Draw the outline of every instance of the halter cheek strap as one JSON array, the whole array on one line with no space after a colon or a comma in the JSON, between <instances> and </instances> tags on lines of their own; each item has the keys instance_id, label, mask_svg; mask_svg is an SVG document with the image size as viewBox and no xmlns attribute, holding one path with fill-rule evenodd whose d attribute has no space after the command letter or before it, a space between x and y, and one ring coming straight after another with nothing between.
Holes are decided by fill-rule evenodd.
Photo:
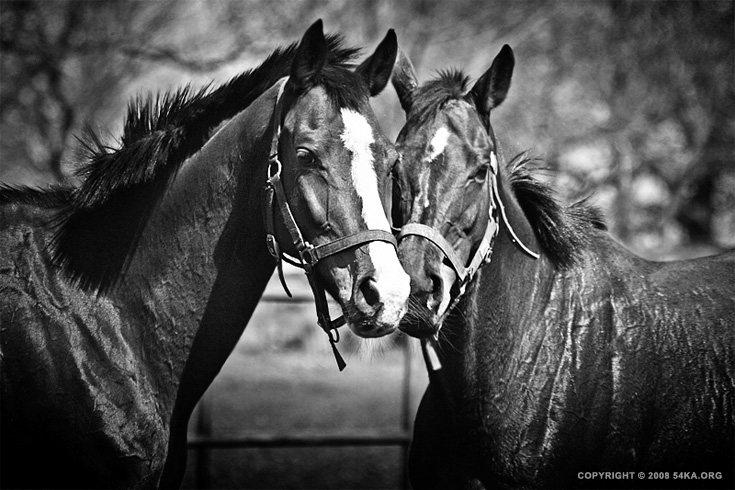
<instances>
[{"instance_id":1,"label":"halter cheek strap","mask_svg":"<svg viewBox=\"0 0 735 490\"><path fill-rule=\"evenodd\" d=\"M266 244L270 254L276 259L279 278L287 295L291 297L283 272L282 261L285 261L304 270L314 297L318 324L327 334L340 371L347 367L336 346L339 340L338 328L347 323L343 316L332 319L329 311L325 290L318 277L315 268L318 262L325 258L351 248L373 241L382 241L390 243L397 249L397 242L392 233L382 230L362 230L320 245L315 246L305 240L290 208L281 176L282 165L280 161L278 149L281 129L282 96L285 85L285 79L280 86L272 119L273 133L269 158L268 174L265 189L266 197L265 210ZM276 238L276 209L280 215L281 220L289 235L298 255L297 259L291 258L283 252Z\"/></svg>"}]
</instances>

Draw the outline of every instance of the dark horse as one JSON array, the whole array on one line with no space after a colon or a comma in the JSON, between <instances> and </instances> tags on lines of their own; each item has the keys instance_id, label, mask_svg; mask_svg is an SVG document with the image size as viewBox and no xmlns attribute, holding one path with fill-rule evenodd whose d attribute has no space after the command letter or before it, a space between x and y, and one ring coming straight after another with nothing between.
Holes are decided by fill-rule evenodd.
<instances>
[{"instance_id":1,"label":"dark horse","mask_svg":"<svg viewBox=\"0 0 735 490\"><path fill-rule=\"evenodd\" d=\"M393 225L404 226L399 237L399 258L411 278L411 305L399 328L423 339L431 380L418 410L410 456L410 475L413 488L728 487L733 488L735 393L735 253L679 262L650 262L633 255L611 238L598 211L584 202L562 208L549 187L534 178L527 158L516 158L506 166L498 167L496 141L490 123L490 114L506 97L514 65L513 51L505 45L488 70L471 88L466 75L450 71L419 87L410 63L401 54L392 80L408 118L396 144L402 159L396 169Z\"/></svg>"},{"instance_id":2,"label":"dark horse","mask_svg":"<svg viewBox=\"0 0 735 490\"><path fill-rule=\"evenodd\" d=\"M186 465L186 430L191 411L239 339L277 263L268 250L280 258L276 244L311 268L313 281L337 299L351 328L360 336L377 336L393 331L406 307L410 280L401 269L382 200L397 153L378 127L368 99L387 85L398 45L391 30L372 56L353 71L357 50L343 47L339 36L324 36L320 20L305 33L300 43L275 52L259 67L215 91L191 94L188 90L132 106L119 150L92 141L90 162L82 168L85 179L79 188L44 191L5 188L0 191L0 253L2 424L2 487L177 487Z\"/></svg>"}]
</instances>

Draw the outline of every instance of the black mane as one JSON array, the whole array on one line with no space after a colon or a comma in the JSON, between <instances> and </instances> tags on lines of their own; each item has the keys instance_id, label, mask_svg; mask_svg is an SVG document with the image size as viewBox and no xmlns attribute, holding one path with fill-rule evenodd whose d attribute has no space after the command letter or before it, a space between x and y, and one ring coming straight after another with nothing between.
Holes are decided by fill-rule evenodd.
<instances>
[{"instance_id":1,"label":"black mane","mask_svg":"<svg viewBox=\"0 0 735 490\"><path fill-rule=\"evenodd\" d=\"M541 246L551 261L559 268L565 268L574 265L589 242L593 228L605 230L606 226L602 213L585 199L566 207L560 204L556 193L549 185L534 178L531 172L533 167L539 168L539 159L528 157L527 153L521 153L506 163L511 189L535 232ZM410 117L414 123L421 124L434 117L451 100L463 100L469 89L469 77L457 70L442 71L436 78L423 84L416 90Z\"/></svg>"},{"instance_id":2,"label":"black mane","mask_svg":"<svg viewBox=\"0 0 735 490\"><path fill-rule=\"evenodd\" d=\"M559 201L556 192L547 184L533 177L532 172L534 167L538 168L540 161L534 158L529 158L526 153L521 153L509 161L506 166L509 171L509 181L512 191L535 232L537 239L548 257L556 266L563 269L575 265L583 252L590 243L593 229L607 230L607 226L600 210L583 199L565 207Z\"/></svg>"},{"instance_id":3,"label":"black mane","mask_svg":"<svg viewBox=\"0 0 735 490\"><path fill-rule=\"evenodd\" d=\"M208 86L194 93L188 85L176 92L136 98L130 103L119 148L113 149L104 145L92 132L87 132L84 143L87 154L77 173L85 179L76 197L77 207L93 207L103 202L119 189L154 180L169 173L172 166L177 166L207 143L213 129L246 108L277 81L288 75L298 44L294 43L285 48L277 49L257 68L244 72L211 92ZM348 67L360 51L356 48L343 47L341 35L327 35L328 66Z\"/></svg>"},{"instance_id":4,"label":"black mane","mask_svg":"<svg viewBox=\"0 0 735 490\"><path fill-rule=\"evenodd\" d=\"M9 186L0 183L0 205L18 204L27 205L32 205L44 209L62 209L70 205L73 193L72 188L68 187L58 186L47 189L40 189L29 187L17 187Z\"/></svg>"},{"instance_id":5,"label":"black mane","mask_svg":"<svg viewBox=\"0 0 735 490\"><path fill-rule=\"evenodd\" d=\"M246 108L276 82L289 74L299 44L294 43L285 48L277 49L257 68L245 72L212 91L209 87L196 91L187 86L175 92L135 99L129 106L122 137L117 148L105 145L97 135L88 130L82 142L85 155L77 170L83 181L72 197L71 204L58 218L59 228L54 240L53 260L84 288L103 292L113 285L128 263L151 211L184 161L203 147L218 126ZM343 46L342 36L328 34L326 38L328 55L326 66L330 68L351 68L359 49Z\"/></svg>"}]
</instances>

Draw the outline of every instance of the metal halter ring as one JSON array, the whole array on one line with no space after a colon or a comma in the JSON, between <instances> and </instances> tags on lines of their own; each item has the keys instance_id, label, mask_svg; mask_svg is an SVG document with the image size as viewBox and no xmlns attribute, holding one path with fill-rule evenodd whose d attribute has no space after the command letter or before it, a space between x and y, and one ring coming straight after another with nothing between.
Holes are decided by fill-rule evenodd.
<instances>
[{"instance_id":1,"label":"metal halter ring","mask_svg":"<svg viewBox=\"0 0 735 490\"><path fill-rule=\"evenodd\" d=\"M268 174L268 178L272 178L280 175L282 169L282 165L277 155L272 155L269 162L268 171L267 169ZM274 164L276 166L275 173L273 170Z\"/></svg>"}]
</instances>

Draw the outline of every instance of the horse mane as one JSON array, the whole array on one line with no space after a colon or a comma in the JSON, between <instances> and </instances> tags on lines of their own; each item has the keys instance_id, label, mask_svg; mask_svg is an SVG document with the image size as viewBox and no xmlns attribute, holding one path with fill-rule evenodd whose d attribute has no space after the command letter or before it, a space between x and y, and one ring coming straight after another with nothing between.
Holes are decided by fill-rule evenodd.
<instances>
[{"instance_id":1,"label":"horse mane","mask_svg":"<svg viewBox=\"0 0 735 490\"><path fill-rule=\"evenodd\" d=\"M564 207L559 201L557 194L551 186L535 178L532 174L532 169L538 169L540 162L539 158L531 158L524 152L516 156L507 163L506 167L509 171L509 181L511 189L533 229L541 246L554 265L562 270L577 265L583 251L590 245L593 229L606 230L607 226L602 212L596 207L590 204L588 197Z\"/></svg>"},{"instance_id":2,"label":"horse mane","mask_svg":"<svg viewBox=\"0 0 735 490\"><path fill-rule=\"evenodd\" d=\"M70 204L73 190L69 187L57 186L46 189L41 189L23 186L18 187L2 184L0 182L0 206L16 204L35 206L44 209L57 209L64 208Z\"/></svg>"},{"instance_id":3,"label":"horse mane","mask_svg":"<svg viewBox=\"0 0 735 490\"><path fill-rule=\"evenodd\" d=\"M112 286L127 267L152 209L162 196L183 162L202 148L221 124L245 109L276 82L289 74L299 43L293 43L287 47L277 49L259 66L241 74L213 90L208 86L196 91L186 86L174 92L135 98L129 105L121 140L116 147L107 146L94 131L87 130L80 140L82 155L76 172L82 179L81 185L72 193L70 206L59 213L56 221L57 231L53 241L53 261L84 289L104 292ZM326 66L350 68L360 49L344 46L341 35L329 34L326 38L328 52Z\"/></svg>"},{"instance_id":4,"label":"horse mane","mask_svg":"<svg viewBox=\"0 0 735 490\"><path fill-rule=\"evenodd\" d=\"M535 232L541 246L554 265L563 269L575 265L590 242L593 229L607 230L607 226L600 210L589 203L588 199L584 199L565 207L560 204L557 194L549 185L535 178L530 171L534 168L538 169L540 162L538 158L531 158L524 152L517 155L506 164L511 190ZM411 114L412 121L421 124L434 117L450 101L463 99L468 91L470 78L459 70L440 71L437 77L423 84L416 89Z\"/></svg>"}]
</instances>

